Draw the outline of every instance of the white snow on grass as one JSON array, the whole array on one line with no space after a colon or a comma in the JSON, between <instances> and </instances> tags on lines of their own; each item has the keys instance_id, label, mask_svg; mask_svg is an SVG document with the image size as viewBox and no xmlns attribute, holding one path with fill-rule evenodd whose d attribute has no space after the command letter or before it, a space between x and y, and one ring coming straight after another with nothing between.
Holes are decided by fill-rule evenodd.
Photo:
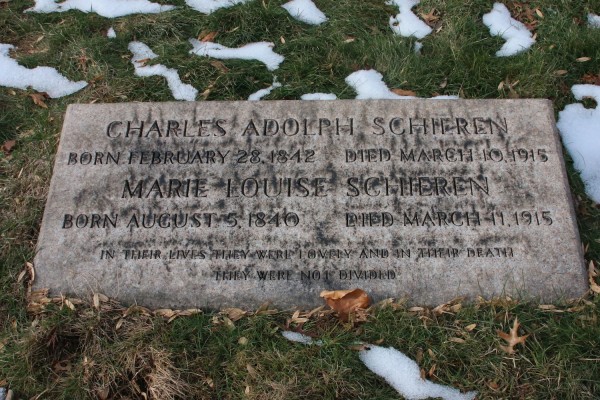
<instances>
[{"instance_id":1,"label":"white snow on grass","mask_svg":"<svg viewBox=\"0 0 600 400\"><path fill-rule=\"evenodd\" d=\"M25 10L25 12L47 13L58 12L65 12L71 10L78 10L86 13L93 12L107 18L115 18L132 14L149 14L158 13L171 10L176 6L168 5L163 5L151 2L147 0L67 0L57 4L55 0L36 0L34 7Z\"/></svg>"},{"instance_id":2,"label":"white snow on grass","mask_svg":"<svg viewBox=\"0 0 600 400\"><path fill-rule=\"evenodd\" d=\"M404 96L396 94L390 90L383 80L383 76L375 70L360 70L351 74L345 78L346 83L353 88L357 93L356 99L415 99L415 96ZM432 99L442 100L447 99L458 99L458 96L451 95L435 96Z\"/></svg>"},{"instance_id":3,"label":"white snow on grass","mask_svg":"<svg viewBox=\"0 0 600 400\"><path fill-rule=\"evenodd\" d=\"M55 98L62 97L76 92L87 86L87 82L83 81L75 82L69 80L59 73L53 68L45 66L40 66L30 69L19 65L17 61L11 58L9 53L14 47L13 45L0 43L0 86L22 89L26 89L30 87L39 92L46 92L50 98Z\"/></svg>"},{"instance_id":4,"label":"white snow on grass","mask_svg":"<svg viewBox=\"0 0 600 400\"><path fill-rule=\"evenodd\" d=\"M337 98L336 94L330 93L309 93L301 96L301 100L336 100Z\"/></svg>"},{"instance_id":5,"label":"white snow on grass","mask_svg":"<svg viewBox=\"0 0 600 400\"><path fill-rule=\"evenodd\" d=\"M317 8L317 6L310 0L293 0L281 6L294 18L305 23L313 25L318 25L323 23L327 21L327 18L323 12Z\"/></svg>"},{"instance_id":6,"label":"white snow on grass","mask_svg":"<svg viewBox=\"0 0 600 400\"><path fill-rule=\"evenodd\" d=\"M116 38L116 33L113 27L110 27L107 32L107 37L111 39Z\"/></svg>"},{"instance_id":7,"label":"white snow on grass","mask_svg":"<svg viewBox=\"0 0 600 400\"><path fill-rule=\"evenodd\" d=\"M159 76L163 76L166 80L175 100L181 100L194 101L198 92L194 87L188 84L183 84L176 69L168 68L161 64L152 65L146 66L145 64L149 59L153 59L158 57L148 46L141 42L129 42L128 48L133 55L131 61L135 69L135 74L140 77Z\"/></svg>"},{"instance_id":8,"label":"white snow on grass","mask_svg":"<svg viewBox=\"0 0 600 400\"><path fill-rule=\"evenodd\" d=\"M282 335L287 339L291 341L300 343L305 344L313 344L313 341L314 342L312 338L306 335L297 332L289 331L281 331Z\"/></svg>"},{"instance_id":9,"label":"white snow on grass","mask_svg":"<svg viewBox=\"0 0 600 400\"><path fill-rule=\"evenodd\" d=\"M282 84L278 82L277 81L275 76L272 85L264 89L259 90L248 97L249 102L250 101L257 101L270 94L273 90L282 86Z\"/></svg>"},{"instance_id":10,"label":"white snow on grass","mask_svg":"<svg viewBox=\"0 0 600 400\"><path fill-rule=\"evenodd\" d=\"M227 8L250 1L251 0L185 0L187 5L195 10L205 14L210 14L215 11L222 8Z\"/></svg>"},{"instance_id":11,"label":"white snow on grass","mask_svg":"<svg viewBox=\"0 0 600 400\"><path fill-rule=\"evenodd\" d=\"M414 51L416 54L420 54L422 49L423 45L421 42L417 41L414 44Z\"/></svg>"},{"instance_id":12,"label":"white snow on grass","mask_svg":"<svg viewBox=\"0 0 600 400\"><path fill-rule=\"evenodd\" d=\"M360 70L351 74L345 78L346 83L353 88L357 93L356 99L414 99L414 96L402 96L392 92L387 86L383 80L383 76L375 70Z\"/></svg>"},{"instance_id":13,"label":"white snow on grass","mask_svg":"<svg viewBox=\"0 0 600 400\"><path fill-rule=\"evenodd\" d=\"M399 14L390 17L389 24L391 29L398 35L406 37L414 36L415 38L421 39L433 32L431 28L415 14L410 9L420 3L419 0L390 0L387 4L399 6Z\"/></svg>"},{"instance_id":14,"label":"white snow on grass","mask_svg":"<svg viewBox=\"0 0 600 400\"><path fill-rule=\"evenodd\" d=\"M557 125L561 135L563 143L571 156L575 167L580 173L585 186L586 192L593 201L600 204L600 86L594 85L574 85L571 90L577 100L581 100L585 97L592 97L598 103L594 109L587 109L580 103L567 105L559 114Z\"/></svg>"},{"instance_id":15,"label":"white snow on grass","mask_svg":"<svg viewBox=\"0 0 600 400\"><path fill-rule=\"evenodd\" d=\"M420 375L420 369L417 363L402 353L392 348L387 348L371 345L367 349L360 351L359 356L361 360L367 367L370 370L383 378L403 396L408 400L416 400L432 398L441 398L445 400L471 400L475 398L477 392L470 392L463 394L458 390L450 387L438 384L422 379Z\"/></svg>"},{"instance_id":16,"label":"white snow on grass","mask_svg":"<svg viewBox=\"0 0 600 400\"><path fill-rule=\"evenodd\" d=\"M588 25L593 28L600 28L600 16L590 13L588 15Z\"/></svg>"},{"instance_id":17,"label":"white snow on grass","mask_svg":"<svg viewBox=\"0 0 600 400\"><path fill-rule=\"evenodd\" d=\"M531 33L524 24L512 18L509 11L505 5L501 3L494 3L492 11L483 15L483 22L489 29L492 36L502 36L506 41L500 50L496 52L496 56L501 57L511 56L527 50L536 42Z\"/></svg>"},{"instance_id":18,"label":"white snow on grass","mask_svg":"<svg viewBox=\"0 0 600 400\"><path fill-rule=\"evenodd\" d=\"M201 56L205 56L223 59L232 59L257 60L265 64L268 70L272 71L278 68L285 58L272 50L274 44L270 42L257 42L247 44L238 48L231 48L212 42L202 42L196 39L188 39L194 48L189 53Z\"/></svg>"}]
</instances>

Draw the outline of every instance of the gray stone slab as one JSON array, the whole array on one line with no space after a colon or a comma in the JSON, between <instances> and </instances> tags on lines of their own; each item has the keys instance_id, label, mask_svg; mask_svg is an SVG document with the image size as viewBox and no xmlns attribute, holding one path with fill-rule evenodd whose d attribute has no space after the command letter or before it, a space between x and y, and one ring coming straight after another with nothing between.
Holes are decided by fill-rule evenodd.
<instances>
[{"instance_id":1,"label":"gray stone slab","mask_svg":"<svg viewBox=\"0 0 600 400\"><path fill-rule=\"evenodd\" d=\"M585 269L551 103L545 100L418 100L346 101L325 102L278 101L262 102L135 103L69 106L66 116L41 230L35 262L38 287L49 287L52 292L77 294L98 291L125 301L153 307L254 307L268 300L280 307L321 305L320 290L363 288L375 299L408 296L413 303L437 305L458 296L489 297L503 294L546 301L581 295L586 289Z\"/></svg>"}]
</instances>

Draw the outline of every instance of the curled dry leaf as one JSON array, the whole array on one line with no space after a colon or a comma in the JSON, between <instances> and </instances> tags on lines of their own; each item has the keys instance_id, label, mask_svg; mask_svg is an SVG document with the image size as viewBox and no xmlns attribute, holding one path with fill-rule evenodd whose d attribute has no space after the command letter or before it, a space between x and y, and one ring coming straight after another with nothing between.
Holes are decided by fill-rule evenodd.
<instances>
[{"instance_id":1,"label":"curled dry leaf","mask_svg":"<svg viewBox=\"0 0 600 400\"><path fill-rule=\"evenodd\" d=\"M396 89L391 89L392 92L398 95L403 96L411 96L416 97L417 93L411 90L398 89L398 88Z\"/></svg>"},{"instance_id":2,"label":"curled dry leaf","mask_svg":"<svg viewBox=\"0 0 600 400\"><path fill-rule=\"evenodd\" d=\"M503 332L501 331L497 331L498 335L507 342L507 346L499 346L501 350L502 350L508 354L514 354L515 352L514 346L518 344L524 345L526 340L529 335L521 336L518 335L518 329L520 325L516 317L513 323L513 326L508 333Z\"/></svg>"},{"instance_id":3,"label":"curled dry leaf","mask_svg":"<svg viewBox=\"0 0 600 400\"><path fill-rule=\"evenodd\" d=\"M320 295L333 310L336 311L341 321L348 321L349 315L354 312L360 309L366 309L370 303L369 298L366 292L358 288L356 289L348 290L326 291L322 291Z\"/></svg>"}]
</instances>

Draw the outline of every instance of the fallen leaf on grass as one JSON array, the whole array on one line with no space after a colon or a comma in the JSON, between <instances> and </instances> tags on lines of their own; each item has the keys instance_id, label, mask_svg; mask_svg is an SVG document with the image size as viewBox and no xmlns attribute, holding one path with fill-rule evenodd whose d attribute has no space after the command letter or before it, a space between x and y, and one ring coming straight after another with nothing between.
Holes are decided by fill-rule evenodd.
<instances>
[{"instance_id":1,"label":"fallen leaf on grass","mask_svg":"<svg viewBox=\"0 0 600 400\"><path fill-rule=\"evenodd\" d=\"M229 69L225 66L223 62L216 60L214 60L210 62L211 65L220 71L220 72L225 73L229 72Z\"/></svg>"},{"instance_id":2,"label":"fallen leaf on grass","mask_svg":"<svg viewBox=\"0 0 600 400\"><path fill-rule=\"evenodd\" d=\"M48 94L44 92L39 92L41 93L33 93L28 96L32 98L34 104L42 108L48 108L48 107L45 102L45 99L49 98Z\"/></svg>"},{"instance_id":3,"label":"fallen leaf on grass","mask_svg":"<svg viewBox=\"0 0 600 400\"><path fill-rule=\"evenodd\" d=\"M429 26L434 27L436 20L437 22L440 18L438 11L434 8L433 7L427 14L423 13L420 13L421 18L426 22Z\"/></svg>"},{"instance_id":4,"label":"fallen leaf on grass","mask_svg":"<svg viewBox=\"0 0 600 400\"><path fill-rule=\"evenodd\" d=\"M391 89L392 92L398 95L403 96L411 96L416 97L416 92L410 90L398 89Z\"/></svg>"},{"instance_id":5,"label":"fallen leaf on grass","mask_svg":"<svg viewBox=\"0 0 600 400\"><path fill-rule=\"evenodd\" d=\"M465 340L461 338L455 337L454 337L447 339L451 342L458 343L460 344L465 343Z\"/></svg>"},{"instance_id":6,"label":"fallen leaf on grass","mask_svg":"<svg viewBox=\"0 0 600 400\"><path fill-rule=\"evenodd\" d=\"M554 70L554 75L559 76L565 75L569 72L566 70L556 70L555 72Z\"/></svg>"},{"instance_id":7,"label":"fallen leaf on grass","mask_svg":"<svg viewBox=\"0 0 600 400\"><path fill-rule=\"evenodd\" d=\"M476 328L477 324L473 323L474 324L467 325L465 328L466 331L470 332L474 330Z\"/></svg>"},{"instance_id":8,"label":"fallen leaf on grass","mask_svg":"<svg viewBox=\"0 0 600 400\"><path fill-rule=\"evenodd\" d=\"M582 82L586 84L600 85L600 73L596 75L590 73L583 75Z\"/></svg>"},{"instance_id":9,"label":"fallen leaf on grass","mask_svg":"<svg viewBox=\"0 0 600 400\"><path fill-rule=\"evenodd\" d=\"M367 293L364 290L358 289L330 291L323 291L319 294L333 310L336 311L341 321L348 321L349 315L354 312L360 309L366 309L370 303Z\"/></svg>"},{"instance_id":10,"label":"fallen leaf on grass","mask_svg":"<svg viewBox=\"0 0 600 400\"><path fill-rule=\"evenodd\" d=\"M518 329L520 325L518 322L518 318L515 318L514 323L513 321L513 326L508 333L503 332L501 331L497 331L499 337L500 337L507 342L507 346L499 346L501 350L502 350L508 354L514 354L515 352L514 346L518 344L524 345L526 340L529 335L521 336L518 335Z\"/></svg>"},{"instance_id":11,"label":"fallen leaf on grass","mask_svg":"<svg viewBox=\"0 0 600 400\"><path fill-rule=\"evenodd\" d=\"M239 320L247 314L244 310L237 308L227 308L222 311L223 314L227 315L227 316L231 321L235 322Z\"/></svg>"},{"instance_id":12,"label":"fallen leaf on grass","mask_svg":"<svg viewBox=\"0 0 600 400\"><path fill-rule=\"evenodd\" d=\"M215 38L217 36L218 32L214 31L210 32L202 31L198 37L198 41L199 40L202 42L212 42Z\"/></svg>"},{"instance_id":13,"label":"fallen leaf on grass","mask_svg":"<svg viewBox=\"0 0 600 400\"><path fill-rule=\"evenodd\" d=\"M593 293L600 294L600 286L596 283L595 279L598 275L598 274L595 270L594 264L593 261L590 261L588 269L588 274L589 278L590 288Z\"/></svg>"},{"instance_id":14,"label":"fallen leaf on grass","mask_svg":"<svg viewBox=\"0 0 600 400\"><path fill-rule=\"evenodd\" d=\"M586 62L591 60L591 58L589 57L580 57L575 60L578 62Z\"/></svg>"}]
</instances>

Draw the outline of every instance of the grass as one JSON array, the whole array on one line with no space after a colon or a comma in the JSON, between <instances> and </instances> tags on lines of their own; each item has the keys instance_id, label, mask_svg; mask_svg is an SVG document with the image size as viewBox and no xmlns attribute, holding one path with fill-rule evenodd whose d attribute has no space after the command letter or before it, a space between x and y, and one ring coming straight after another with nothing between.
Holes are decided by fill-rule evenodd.
<instances>
[{"instance_id":1,"label":"grass","mask_svg":"<svg viewBox=\"0 0 600 400\"><path fill-rule=\"evenodd\" d=\"M159 55L157 62L178 69L183 80L205 93L207 100L239 100L271 84L274 76L256 61L223 60L224 68L215 66L212 59L190 56L188 38L214 31L219 32L215 41L231 47L262 40L276 42L276 51L287 58L275 74L285 86L272 92L268 99L295 99L308 92L332 92L342 99L356 96L343 79L357 69L374 68L383 74L388 87L413 90L420 96L460 93L463 98L552 98L557 112L573 101L569 87L584 81L585 74L600 75L600 31L585 26L587 12L600 13L597 0L521 1L522 5L541 10L543 18L535 14L537 42L531 50L515 57L497 58L493 55L503 41L489 35L480 17L491 9L492 0L423 0L416 10L426 13L435 8L440 16L441 30L425 38L421 57L413 53L414 39L393 36L386 21L398 11L379 0L321 0L317 2L330 21L316 28L294 21L280 6L284 0L257 0L205 16L185 8L183 0L168 2L181 7L166 14L129 16L113 20L74 11L57 14L23 14L32 1L12 0L0 4L0 42L18 46L13 55L23 66L51 65L71 79L91 82L88 88L71 96L46 101L47 109L36 106L28 95L35 92L0 88L0 144L13 139L17 143L11 154L0 153L0 386L8 385L22 398L77 399L149 398L250 399L396 399L397 393L362 366L353 347L358 341L393 346L409 355L437 382L480 392L480 399L591 399L600 397L600 349L599 298L589 296L571 304L557 304L555 309L543 310L536 304L501 300L463 305L460 310L439 314L431 310L411 311L400 302L371 310L367 322L346 325L327 313L315 315L300 328L324 340L324 346L304 346L286 341L278 332L290 325L291 312L259 312L236 320L227 313L210 312L169 320L144 310L127 309L109 300L95 307L89 298L75 304L73 311L60 299L41 310L27 310L26 289L17 278L26 262L32 261L64 112L68 103L143 101L167 101L173 99L162 77L135 78L127 45L132 39L144 42ZM578 224L587 262L600 262L600 208L586 197L582 183L567 155L567 169L576 207ZM508 331L517 316L522 325L520 333L531 335L513 356L502 353L497 330ZM103 33L114 25L118 38L108 41ZM514 13L520 5L506 1ZM577 62L579 57L591 57L589 62ZM472 332L464 328L476 323Z\"/></svg>"}]
</instances>

